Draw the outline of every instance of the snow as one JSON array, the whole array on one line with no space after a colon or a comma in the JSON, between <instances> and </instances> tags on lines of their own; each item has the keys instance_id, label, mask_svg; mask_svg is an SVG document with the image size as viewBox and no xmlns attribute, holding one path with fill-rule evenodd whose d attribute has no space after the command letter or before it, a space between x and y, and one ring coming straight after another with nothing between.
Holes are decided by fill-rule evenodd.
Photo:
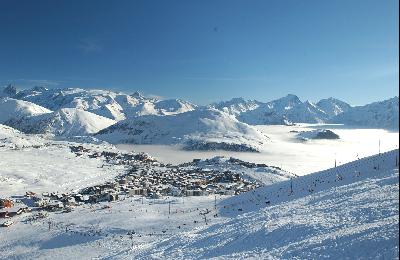
<instances>
[{"instance_id":1,"label":"snow","mask_svg":"<svg viewBox=\"0 0 400 260\"><path fill-rule=\"evenodd\" d=\"M191 161L196 158L203 159L211 158L216 156L235 157L249 162L260 163L277 166L299 175L303 175L333 167L336 159L338 165L352 161L356 159L375 154L379 151L379 141L381 152L394 149L399 147L399 132L380 129L349 127L341 125L301 124L291 126L275 125L255 127L269 137L268 141L261 147L259 153L236 152L230 151L181 151L178 146L170 145L147 145L125 144L118 144L117 147L127 151L146 152L154 156L161 162L177 164ZM330 130L339 135L340 139L327 140L321 139L312 139L305 142L300 141L297 136L298 132L306 132L315 130L316 129L325 129Z\"/></svg>"},{"instance_id":2,"label":"snow","mask_svg":"<svg viewBox=\"0 0 400 260\"><path fill-rule=\"evenodd\" d=\"M231 162L231 159L237 160L236 158L230 157L217 156L209 159L201 160L195 164L196 167L200 167L203 169L210 169L217 170L221 172L229 171L236 172L240 173L243 178L252 180L256 180L264 185L268 185L289 179L297 175L286 171L274 166L257 166L250 168L240 164Z\"/></svg>"},{"instance_id":3,"label":"snow","mask_svg":"<svg viewBox=\"0 0 400 260\"><path fill-rule=\"evenodd\" d=\"M35 103L52 110L58 110L64 108L74 108L83 110L118 121L123 120L128 117L132 117L144 115L168 115L181 113L193 110L197 107L192 103L178 99L162 100L151 98L147 98L137 92L130 95L124 93L102 90L87 90L76 88L57 89L35 88L23 90L13 95L16 98L29 101Z\"/></svg>"},{"instance_id":4,"label":"snow","mask_svg":"<svg viewBox=\"0 0 400 260\"><path fill-rule=\"evenodd\" d=\"M163 197L159 199L120 196L120 201L77 206L69 213L50 213L47 218L33 220L36 212L22 214L12 218L15 224L7 228L0 228L0 259L100 259L195 259L199 258L248 259L310 259L399 258L399 169L398 97L362 106L354 107L334 98L323 99L316 103L308 101L303 102L293 94L266 103L238 98L201 107L180 99L161 100L157 98L148 98L137 92L130 95L106 90L87 90L75 88L55 89L36 87L18 92L13 85L0 90L0 197L16 199L15 209L26 206L22 197L25 192L67 192L106 182L129 171L130 167L104 158L71 151L71 146L81 146L94 152L128 150L147 151L161 162L182 163L181 169L206 169L239 173L242 178L257 181L261 188L235 196ZM319 136L336 133L341 139L323 140ZM149 163L150 170L160 170L163 166ZM297 122L318 123L314 124L292 124ZM327 125L322 122L343 123ZM241 162L234 158L259 164ZM118 144L117 148L105 141Z\"/></svg>"},{"instance_id":5,"label":"snow","mask_svg":"<svg viewBox=\"0 0 400 260\"><path fill-rule=\"evenodd\" d=\"M351 106L345 102L342 101L331 97L327 99L323 99L317 102L316 105L327 114L331 118L337 115L347 111L351 108Z\"/></svg>"},{"instance_id":6,"label":"snow","mask_svg":"<svg viewBox=\"0 0 400 260\"><path fill-rule=\"evenodd\" d=\"M343 113L338 115L331 120L331 122L344 124L348 125L352 125L370 127L375 127L391 129L399 129L399 100L398 96L381 102L376 102L363 106L354 107Z\"/></svg>"},{"instance_id":7,"label":"snow","mask_svg":"<svg viewBox=\"0 0 400 260\"><path fill-rule=\"evenodd\" d=\"M77 136L93 134L116 123L116 121L79 109L71 108L64 108L53 112L35 116L26 117L8 121L7 124L16 128L26 133L41 134L49 134L59 136Z\"/></svg>"},{"instance_id":8,"label":"snow","mask_svg":"<svg viewBox=\"0 0 400 260\"><path fill-rule=\"evenodd\" d=\"M22 118L22 117L38 115L49 113L52 112L45 108L30 102L15 99L11 98L0 98L0 123L4 123L11 119Z\"/></svg>"},{"instance_id":9,"label":"snow","mask_svg":"<svg viewBox=\"0 0 400 260\"><path fill-rule=\"evenodd\" d=\"M196 149L200 144L205 146L219 144L227 144L227 149L234 145L240 145L239 149L248 149L258 150L258 147L267 140L267 137L253 127L239 121L234 117L215 109L199 109L174 115L160 117L156 116L145 116L127 119L99 132L95 137L115 144L122 143L145 144L178 144L183 145L185 149Z\"/></svg>"},{"instance_id":10,"label":"snow","mask_svg":"<svg viewBox=\"0 0 400 260\"><path fill-rule=\"evenodd\" d=\"M9 228L2 228L0 239L0 258L15 259L33 258L38 259L59 258L64 259L91 258L114 259L163 259L167 258L180 259L216 258L229 259L255 258L260 259L370 258L398 258L399 192L399 172L394 160L399 154L399 150L395 150L359 160L339 167L296 178L291 181L282 181L233 197L215 196L176 198L166 198L155 200L142 199L138 197L127 198L116 202L82 206L69 213L51 213L47 219L29 222L29 214L14 218L15 224ZM205 218L199 213L205 214L208 210ZM290 188L292 182L292 193Z\"/></svg>"},{"instance_id":11,"label":"snow","mask_svg":"<svg viewBox=\"0 0 400 260\"><path fill-rule=\"evenodd\" d=\"M235 98L229 101L210 104L207 108L215 108L235 116L240 121L251 125L269 124L316 123L324 123L331 122L373 127L379 126L387 128L398 128L398 97L384 101L366 105L365 108L359 107L352 107L345 102L334 98L323 99L315 103L308 101L302 102L296 95L290 94L284 97L267 102L262 102L255 100L245 100L241 98ZM41 87L36 87L17 92L15 87L11 86L2 90L1 96L7 96L32 102L54 111L63 108L75 108L87 111L118 121L144 115L156 115L161 116L178 114L203 108L184 100L174 99L160 100L156 98L148 98L137 92L130 95L123 93L104 90L86 90L77 88L55 89L48 89Z\"/></svg>"},{"instance_id":12,"label":"snow","mask_svg":"<svg viewBox=\"0 0 400 260\"><path fill-rule=\"evenodd\" d=\"M55 141L43 138L36 135L26 135L16 130L0 124L0 153L1 157L0 164L0 197L25 194L26 191L31 190L35 192L56 191L62 192L82 188L95 183L100 183L112 178L125 170L123 167L111 166L107 165L102 159L93 159L86 156L77 156L71 152L69 146L78 144L64 141ZM106 150L113 150L111 146L104 144L99 145L85 144L85 147L99 151Z\"/></svg>"},{"instance_id":13,"label":"snow","mask_svg":"<svg viewBox=\"0 0 400 260\"><path fill-rule=\"evenodd\" d=\"M261 103L257 101L253 100L247 100L247 101L242 98L234 98L228 101L223 101L218 103L214 103L210 105L211 108L215 108L223 111L236 116L240 115L241 113L253 110L259 107Z\"/></svg>"},{"instance_id":14,"label":"snow","mask_svg":"<svg viewBox=\"0 0 400 260\"><path fill-rule=\"evenodd\" d=\"M334 98L323 99L315 103L308 101L303 102L295 95L290 94L282 98L265 103L254 100L245 100L241 98L235 98L229 101L211 104L210 106L224 111L237 117L239 121L254 125L275 124L284 124L289 125L295 123L337 123L349 125L395 129L398 129L399 121L399 110L398 97L379 102L368 104L364 106L352 107L345 102Z\"/></svg>"},{"instance_id":15,"label":"snow","mask_svg":"<svg viewBox=\"0 0 400 260\"><path fill-rule=\"evenodd\" d=\"M222 102L214 104L212 106L225 111L236 116L241 121L252 125L269 124L283 124L288 125L294 123L322 123L329 119L329 115L334 105L339 109L347 104L341 101L334 99L321 100L318 104L323 105L320 107L313 103L308 101L302 102L296 95L290 94L286 96L266 103L253 100L245 100L240 98L236 98L226 102ZM325 112L322 107L328 110L330 112Z\"/></svg>"},{"instance_id":16,"label":"snow","mask_svg":"<svg viewBox=\"0 0 400 260\"><path fill-rule=\"evenodd\" d=\"M193 258L228 258L243 259L248 258L275 259L356 258L397 258L399 247L398 241L399 207L398 169L395 168L394 160L399 150L390 153L341 167L294 180L293 193L289 193L289 182L280 183L224 200L219 204L221 217L227 217L222 222L194 231L190 234L181 234L159 242L138 255L142 257L172 257L176 259ZM311 195L306 189L317 179L317 186ZM335 182L336 171L343 175L344 180ZM379 170L372 170L373 161L383 167ZM267 207L265 195L270 202ZM358 177L354 171L362 172Z\"/></svg>"}]
</instances>

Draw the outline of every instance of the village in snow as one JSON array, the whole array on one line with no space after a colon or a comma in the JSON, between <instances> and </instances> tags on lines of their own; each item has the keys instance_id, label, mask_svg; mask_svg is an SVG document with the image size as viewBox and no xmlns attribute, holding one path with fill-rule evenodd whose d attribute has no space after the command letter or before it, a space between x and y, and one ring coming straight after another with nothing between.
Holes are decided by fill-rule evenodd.
<instances>
[{"instance_id":1,"label":"village in snow","mask_svg":"<svg viewBox=\"0 0 400 260\"><path fill-rule=\"evenodd\" d=\"M239 1L221 0L216 1L66 0L0 0L0 260L164 260L227 259L284 260L323 259L346 260L399 260L399 163L399 0L274 1L270 0Z\"/></svg>"}]
</instances>

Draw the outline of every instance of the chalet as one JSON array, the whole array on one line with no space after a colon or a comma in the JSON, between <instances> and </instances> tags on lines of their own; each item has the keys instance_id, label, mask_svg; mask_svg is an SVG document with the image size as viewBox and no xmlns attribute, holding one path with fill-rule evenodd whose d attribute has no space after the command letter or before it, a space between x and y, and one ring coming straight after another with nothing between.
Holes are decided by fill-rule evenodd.
<instances>
[{"instance_id":1,"label":"chalet","mask_svg":"<svg viewBox=\"0 0 400 260\"><path fill-rule=\"evenodd\" d=\"M9 208L13 207L13 203L12 200L6 199L0 199L0 208Z\"/></svg>"}]
</instances>

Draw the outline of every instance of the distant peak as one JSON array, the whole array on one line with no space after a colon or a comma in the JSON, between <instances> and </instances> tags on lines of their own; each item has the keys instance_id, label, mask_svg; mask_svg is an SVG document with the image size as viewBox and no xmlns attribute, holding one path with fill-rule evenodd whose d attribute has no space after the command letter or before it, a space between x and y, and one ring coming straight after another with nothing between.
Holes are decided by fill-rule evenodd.
<instances>
[{"instance_id":1,"label":"distant peak","mask_svg":"<svg viewBox=\"0 0 400 260\"><path fill-rule=\"evenodd\" d=\"M304 103L305 105L315 107L316 105L312 102L308 100L307 99Z\"/></svg>"},{"instance_id":2,"label":"distant peak","mask_svg":"<svg viewBox=\"0 0 400 260\"><path fill-rule=\"evenodd\" d=\"M242 97L235 97L237 98L233 98L232 97L231 102L238 103L246 102L246 100Z\"/></svg>"},{"instance_id":3,"label":"distant peak","mask_svg":"<svg viewBox=\"0 0 400 260\"><path fill-rule=\"evenodd\" d=\"M47 91L48 89L46 87L42 86L36 86L32 88L33 91L40 92Z\"/></svg>"},{"instance_id":4,"label":"distant peak","mask_svg":"<svg viewBox=\"0 0 400 260\"><path fill-rule=\"evenodd\" d=\"M3 89L3 93L4 93L11 96L16 94L17 93L17 89L16 89L15 85L10 84L5 88Z\"/></svg>"},{"instance_id":5,"label":"distant peak","mask_svg":"<svg viewBox=\"0 0 400 260\"><path fill-rule=\"evenodd\" d=\"M299 97L293 94L289 94L277 100L286 102L301 103L300 99L298 98Z\"/></svg>"},{"instance_id":6,"label":"distant peak","mask_svg":"<svg viewBox=\"0 0 400 260\"><path fill-rule=\"evenodd\" d=\"M135 92L130 95L130 96L140 99L144 99L144 97L139 91L135 91Z\"/></svg>"},{"instance_id":7,"label":"distant peak","mask_svg":"<svg viewBox=\"0 0 400 260\"><path fill-rule=\"evenodd\" d=\"M287 94L285 97L285 98L290 99L299 99L297 95L291 94Z\"/></svg>"}]
</instances>

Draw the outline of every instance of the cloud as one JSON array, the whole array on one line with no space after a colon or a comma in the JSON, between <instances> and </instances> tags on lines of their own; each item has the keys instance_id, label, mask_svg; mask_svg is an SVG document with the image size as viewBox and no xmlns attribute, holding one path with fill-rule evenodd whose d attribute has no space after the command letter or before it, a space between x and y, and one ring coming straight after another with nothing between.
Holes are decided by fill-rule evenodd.
<instances>
[{"instance_id":1,"label":"cloud","mask_svg":"<svg viewBox=\"0 0 400 260\"><path fill-rule=\"evenodd\" d=\"M89 38L83 38L85 39L81 39L77 47L85 53L92 53L101 52L103 49L102 45L97 41L93 39Z\"/></svg>"}]
</instances>

